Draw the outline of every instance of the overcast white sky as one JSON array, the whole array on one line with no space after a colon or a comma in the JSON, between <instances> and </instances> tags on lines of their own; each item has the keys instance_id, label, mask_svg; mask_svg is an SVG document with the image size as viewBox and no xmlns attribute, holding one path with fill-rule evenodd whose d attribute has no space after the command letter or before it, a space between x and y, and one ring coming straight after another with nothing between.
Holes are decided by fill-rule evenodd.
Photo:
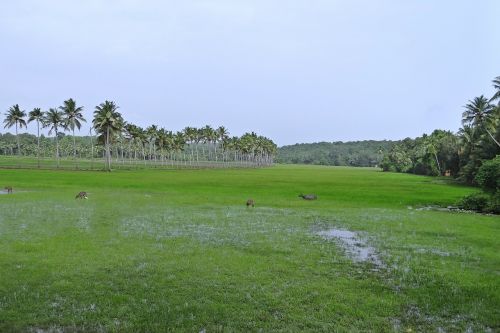
<instances>
[{"instance_id":1,"label":"overcast white sky","mask_svg":"<svg viewBox=\"0 0 500 333\"><path fill-rule=\"evenodd\" d=\"M234 136L253 130L272 139L279 145L307 142L415 137L438 128L456 131L460 125L462 106L476 95L492 95L491 80L500 73L500 1L402 0L261 0L247 1L225 0L185 0L179 1L143 0L38 0L0 1L0 117L16 102L27 111L35 107L46 109L57 106L70 97L85 107L85 116L90 120L94 107L106 99L115 100L126 120L144 127L154 123L171 130L180 130L186 126L225 125Z\"/></svg>"}]
</instances>

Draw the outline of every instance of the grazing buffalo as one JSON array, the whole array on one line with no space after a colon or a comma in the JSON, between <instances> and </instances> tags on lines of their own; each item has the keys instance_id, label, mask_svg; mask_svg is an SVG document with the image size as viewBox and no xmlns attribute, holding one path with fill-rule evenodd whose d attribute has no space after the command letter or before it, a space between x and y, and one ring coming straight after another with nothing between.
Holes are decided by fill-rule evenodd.
<instances>
[{"instance_id":1,"label":"grazing buffalo","mask_svg":"<svg viewBox=\"0 0 500 333\"><path fill-rule=\"evenodd\" d=\"M81 191L83 192L79 192L76 196L75 199L88 199L87 194L85 191Z\"/></svg>"},{"instance_id":2,"label":"grazing buffalo","mask_svg":"<svg viewBox=\"0 0 500 333\"><path fill-rule=\"evenodd\" d=\"M248 199L246 203L247 208L248 207L250 206L254 207L255 205L255 203L253 199Z\"/></svg>"},{"instance_id":3,"label":"grazing buffalo","mask_svg":"<svg viewBox=\"0 0 500 333\"><path fill-rule=\"evenodd\" d=\"M7 186L4 188L7 192L8 193L13 193L13 188L11 186Z\"/></svg>"},{"instance_id":4,"label":"grazing buffalo","mask_svg":"<svg viewBox=\"0 0 500 333\"><path fill-rule=\"evenodd\" d=\"M299 197L303 198L305 200L316 200L317 198L318 197L314 194L309 194L303 195L305 194L300 194Z\"/></svg>"}]
</instances>

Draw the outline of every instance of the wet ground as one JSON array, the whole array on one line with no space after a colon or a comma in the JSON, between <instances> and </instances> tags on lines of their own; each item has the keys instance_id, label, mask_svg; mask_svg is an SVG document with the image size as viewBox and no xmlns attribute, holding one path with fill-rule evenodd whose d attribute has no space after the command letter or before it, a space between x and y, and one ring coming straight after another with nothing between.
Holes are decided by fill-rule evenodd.
<instances>
[{"instance_id":1,"label":"wet ground","mask_svg":"<svg viewBox=\"0 0 500 333\"><path fill-rule=\"evenodd\" d=\"M320 236L327 239L336 241L345 251L352 260L356 262L370 262L379 267L383 267L384 265L382 261L378 256L374 247L367 244L366 240L361 237L358 233L352 231L340 229L329 229L316 233Z\"/></svg>"}]
</instances>

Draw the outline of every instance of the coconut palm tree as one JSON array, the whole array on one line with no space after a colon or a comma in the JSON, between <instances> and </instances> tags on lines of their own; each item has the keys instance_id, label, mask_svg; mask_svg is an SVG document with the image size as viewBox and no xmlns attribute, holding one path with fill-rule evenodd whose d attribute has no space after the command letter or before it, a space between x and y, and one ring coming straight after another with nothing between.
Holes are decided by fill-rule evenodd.
<instances>
[{"instance_id":1,"label":"coconut palm tree","mask_svg":"<svg viewBox=\"0 0 500 333\"><path fill-rule=\"evenodd\" d=\"M183 131L186 142L189 146L190 150L190 161L194 160L194 154L193 147L192 148L193 144L195 147L197 158L198 160L198 148L196 143L197 137L197 129L193 127L185 127Z\"/></svg>"},{"instance_id":2,"label":"coconut palm tree","mask_svg":"<svg viewBox=\"0 0 500 333\"><path fill-rule=\"evenodd\" d=\"M498 99L499 101L499 107L500 105L500 75L493 80L493 87L494 87L496 91L493 96L490 100L490 102L491 102Z\"/></svg>"},{"instance_id":3,"label":"coconut palm tree","mask_svg":"<svg viewBox=\"0 0 500 333\"><path fill-rule=\"evenodd\" d=\"M494 122L496 122L496 128L497 138L500 131L500 81L500 75L493 80L493 86L496 90L493 96L490 100L490 102L497 100L498 100L498 102L495 109L493 113Z\"/></svg>"},{"instance_id":4,"label":"coconut palm tree","mask_svg":"<svg viewBox=\"0 0 500 333\"><path fill-rule=\"evenodd\" d=\"M140 148L142 153L142 160L144 161L144 165L146 165L146 155L145 151L146 139L146 133L144 129L140 127L137 127L135 134L136 141Z\"/></svg>"},{"instance_id":5,"label":"coconut palm tree","mask_svg":"<svg viewBox=\"0 0 500 333\"><path fill-rule=\"evenodd\" d=\"M438 154L437 143L435 139L429 138L426 143L424 147L424 152L433 156L435 160L439 175L441 176L442 175L441 166L438 158Z\"/></svg>"},{"instance_id":6,"label":"coconut palm tree","mask_svg":"<svg viewBox=\"0 0 500 333\"><path fill-rule=\"evenodd\" d=\"M174 153L175 139L174 135L172 131L166 131L164 140L165 142L165 146L169 155L170 163L173 168L174 165L174 160L175 156Z\"/></svg>"},{"instance_id":7,"label":"coconut palm tree","mask_svg":"<svg viewBox=\"0 0 500 333\"><path fill-rule=\"evenodd\" d=\"M93 123L93 126L97 132L101 133L105 138L106 164L106 169L111 172L110 140L112 134L121 131L124 122L121 114L117 110L119 107L114 103L116 102L106 100L105 102L95 107Z\"/></svg>"},{"instance_id":8,"label":"coconut palm tree","mask_svg":"<svg viewBox=\"0 0 500 333\"><path fill-rule=\"evenodd\" d=\"M113 151L116 155L116 159L118 163L121 158L122 165L123 163L124 165L124 147L123 145L125 140L124 133L125 135L124 128L126 125L126 123L123 118L121 118L121 122L116 126L121 129L119 130L114 132L112 136L112 141L116 141L118 144L116 149L113 149Z\"/></svg>"},{"instance_id":9,"label":"coconut palm tree","mask_svg":"<svg viewBox=\"0 0 500 333\"><path fill-rule=\"evenodd\" d=\"M76 147L75 126L79 131L81 127L81 122L86 122L86 121L82 114L83 108L82 106L78 107L76 105L76 101L71 98L63 102L63 105L58 108L63 112L64 116L65 123L65 127L72 131L73 141L74 159L76 163Z\"/></svg>"},{"instance_id":10,"label":"coconut palm tree","mask_svg":"<svg viewBox=\"0 0 500 333\"><path fill-rule=\"evenodd\" d=\"M479 97L477 97L472 101L469 100L469 103L464 106L465 110L462 115L462 124L471 124L475 128L480 128L484 129L495 143L500 147L500 144L491 133L488 128L493 125L496 120L493 117L495 109L493 105L489 103L488 99L482 95Z\"/></svg>"},{"instance_id":11,"label":"coconut palm tree","mask_svg":"<svg viewBox=\"0 0 500 333\"><path fill-rule=\"evenodd\" d=\"M89 130L90 142L91 147L91 151L90 160L91 160L90 165L90 169L93 170L93 167L94 151L93 137L92 128L93 130L92 125Z\"/></svg>"},{"instance_id":12,"label":"coconut palm tree","mask_svg":"<svg viewBox=\"0 0 500 333\"><path fill-rule=\"evenodd\" d=\"M168 139L169 134L170 133L163 128L162 128L158 130L157 134L157 138L158 146L160 150L160 154L161 164L162 166L164 164L165 156L165 150L164 152L165 147L168 147L169 137Z\"/></svg>"},{"instance_id":13,"label":"coconut palm tree","mask_svg":"<svg viewBox=\"0 0 500 333\"><path fill-rule=\"evenodd\" d=\"M215 133L212 127L208 125L206 125L206 126L201 129L200 128L201 134L201 139L203 143L208 145L208 156L207 160L210 160L210 145L215 135L214 133ZM203 150L203 155L205 154L204 151L204 147Z\"/></svg>"},{"instance_id":14,"label":"coconut palm tree","mask_svg":"<svg viewBox=\"0 0 500 333\"><path fill-rule=\"evenodd\" d=\"M156 158L156 142L157 138L158 126L156 125L152 125L146 128L147 141L149 145L149 157L151 164Z\"/></svg>"},{"instance_id":15,"label":"coconut palm tree","mask_svg":"<svg viewBox=\"0 0 500 333\"><path fill-rule=\"evenodd\" d=\"M229 134L228 130L223 126L219 126L215 131L217 137L216 141L220 142L221 144L221 149L224 155L224 143L227 139ZM222 159L223 157L223 164L225 159L223 154Z\"/></svg>"},{"instance_id":16,"label":"coconut palm tree","mask_svg":"<svg viewBox=\"0 0 500 333\"><path fill-rule=\"evenodd\" d=\"M51 135L53 131L55 133L56 149L56 159L57 167L59 167L59 138L58 136L59 132L59 128L65 128L65 124L64 117L63 113L56 108L50 108L46 113L43 121L44 127L49 127L49 130L48 134Z\"/></svg>"},{"instance_id":17,"label":"coconut palm tree","mask_svg":"<svg viewBox=\"0 0 500 333\"><path fill-rule=\"evenodd\" d=\"M142 157L145 167L146 165L146 151L147 135L145 129L138 127L138 133L137 131L138 136L137 138L141 148L142 152Z\"/></svg>"},{"instance_id":18,"label":"coconut palm tree","mask_svg":"<svg viewBox=\"0 0 500 333\"><path fill-rule=\"evenodd\" d=\"M43 123L44 116L44 112L39 108L34 108L33 110L29 112L28 124L32 121L36 121L37 123L37 161L38 169L40 166L40 123Z\"/></svg>"},{"instance_id":19,"label":"coconut palm tree","mask_svg":"<svg viewBox=\"0 0 500 333\"><path fill-rule=\"evenodd\" d=\"M235 163L235 166L238 159L238 142L239 138L235 136L228 138L225 143L225 147L233 154L232 158Z\"/></svg>"},{"instance_id":20,"label":"coconut palm tree","mask_svg":"<svg viewBox=\"0 0 500 333\"><path fill-rule=\"evenodd\" d=\"M133 158L136 159L137 157L137 151L136 149L137 145L140 141L139 142L139 137L141 133L141 131L138 126L135 125L130 123L127 123L124 128L124 131L127 139L129 143L129 159L131 163L132 161L132 151L133 153Z\"/></svg>"},{"instance_id":21,"label":"coconut palm tree","mask_svg":"<svg viewBox=\"0 0 500 333\"><path fill-rule=\"evenodd\" d=\"M18 149L18 154L20 157L21 153L19 138L18 133L18 128L27 127L26 122L24 119L26 116L26 112L23 110L21 110L18 104L14 105L8 109L4 123L5 124L4 128L9 128L15 125L17 145Z\"/></svg>"},{"instance_id":22,"label":"coconut palm tree","mask_svg":"<svg viewBox=\"0 0 500 333\"><path fill-rule=\"evenodd\" d=\"M185 147L186 141L183 132L176 132L173 136L173 144L172 148L175 153L183 152Z\"/></svg>"}]
</instances>

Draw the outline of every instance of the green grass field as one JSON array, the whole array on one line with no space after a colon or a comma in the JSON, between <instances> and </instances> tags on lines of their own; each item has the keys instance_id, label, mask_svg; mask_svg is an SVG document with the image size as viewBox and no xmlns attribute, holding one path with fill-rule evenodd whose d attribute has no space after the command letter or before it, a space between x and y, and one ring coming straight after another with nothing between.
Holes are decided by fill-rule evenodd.
<instances>
[{"instance_id":1,"label":"green grass field","mask_svg":"<svg viewBox=\"0 0 500 333\"><path fill-rule=\"evenodd\" d=\"M460 197L476 189L449 184L443 179L380 172L376 169L291 166L277 166L263 169L148 170L105 172L0 169L0 186L12 185L15 193L0 196L0 332L154 332L177 331L195 332L268 331L364 331L500 332L500 217L465 213L421 210L421 206L454 204ZM356 232L365 243L374 249L382 264L355 260L341 242L319 236L318 232L334 228ZM297 197L300 192L318 194L318 201L306 201ZM78 191L88 191L89 200L74 200ZM256 208L246 208L247 198L255 199Z\"/></svg>"}]
</instances>

